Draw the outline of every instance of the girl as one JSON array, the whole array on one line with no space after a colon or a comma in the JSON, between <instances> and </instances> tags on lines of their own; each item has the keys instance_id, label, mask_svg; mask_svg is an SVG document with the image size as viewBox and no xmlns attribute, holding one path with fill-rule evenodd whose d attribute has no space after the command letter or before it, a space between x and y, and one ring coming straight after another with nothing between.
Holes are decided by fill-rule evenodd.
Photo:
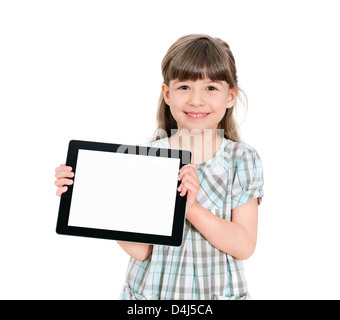
<instances>
[{"instance_id":1,"label":"girl","mask_svg":"<svg viewBox=\"0 0 340 320\"><path fill-rule=\"evenodd\" d=\"M149 146L190 150L192 154L192 163L184 165L179 173L180 185L178 189L181 196L187 195L185 223L182 246L174 247L134 243L118 242L131 257L120 299L249 299L242 261L250 257L256 247L258 206L263 196L263 180L261 160L255 149L240 141L233 115L239 90L234 58L227 43L218 38L213 38L207 35L194 34L181 37L171 46L163 59L162 65L163 85L157 113L158 127L153 141L149 142ZM73 181L66 177L72 177L72 168L62 165L56 169L57 196L60 196Z\"/></svg>"}]
</instances>

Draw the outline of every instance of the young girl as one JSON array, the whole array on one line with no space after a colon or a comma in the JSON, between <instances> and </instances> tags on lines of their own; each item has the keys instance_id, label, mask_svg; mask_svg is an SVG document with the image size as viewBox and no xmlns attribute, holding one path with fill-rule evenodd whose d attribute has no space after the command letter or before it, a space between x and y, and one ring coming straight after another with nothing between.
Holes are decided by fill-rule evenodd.
<instances>
[{"instance_id":1,"label":"young girl","mask_svg":"<svg viewBox=\"0 0 340 320\"><path fill-rule=\"evenodd\" d=\"M194 34L181 37L170 47L162 63L163 85L157 115L158 125L154 141L148 142L150 146L166 148L185 149L192 151L192 163L184 165L179 173L180 186L178 190L181 196L187 195L185 223L182 246L176 247L122 242L118 243L131 257L120 299L249 299L242 261L250 257L256 247L258 206L263 196L263 181L261 160L255 149L245 143L240 142L233 114L239 90L234 58L227 43L218 38ZM60 196L72 182L66 177L72 177L72 168L62 165L56 169L57 195Z\"/></svg>"}]
</instances>

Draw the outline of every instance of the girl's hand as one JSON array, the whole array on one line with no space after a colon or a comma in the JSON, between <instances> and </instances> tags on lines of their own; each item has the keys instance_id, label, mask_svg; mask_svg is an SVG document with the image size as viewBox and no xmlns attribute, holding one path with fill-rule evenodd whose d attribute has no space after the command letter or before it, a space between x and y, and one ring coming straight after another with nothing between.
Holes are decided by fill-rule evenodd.
<instances>
[{"instance_id":1,"label":"girl's hand","mask_svg":"<svg viewBox=\"0 0 340 320\"><path fill-rule=\"evenodd\" d=\"M62 193L66 192L68 188L68 187L64 185L71 185L73 184L73 180L69 179L67 179L67 177L71 178L74 177L74 174L71 167L64 165L66 164L61 164L60 166L55 169L55 176L57 179L54 184L58 187L56 194L56 195L60 197Z\"/></svg>"},{"instance_id":2,"label":"girl's hand","mask_svg":"<svg viewBox=\"0 0 340 320\"><path fill-rule=\"evenodd\" d=\"M186 212L188 212L196 202L197 195L200 187L200 183L198 178L196 169L196 165L192 163L191 163L182 167L179 174L178 180L181 180L181 183L177 190L181 192L180 195L183 196L188 192L187 197L186 208Z\"/></svg>"}]
</instances>

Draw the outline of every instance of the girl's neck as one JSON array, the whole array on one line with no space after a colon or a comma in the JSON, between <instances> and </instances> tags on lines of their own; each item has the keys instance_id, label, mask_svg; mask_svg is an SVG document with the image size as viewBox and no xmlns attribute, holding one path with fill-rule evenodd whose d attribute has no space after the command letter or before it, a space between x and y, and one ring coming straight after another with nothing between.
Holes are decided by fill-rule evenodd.
<instances>
[{"instance_id":1,"label":"girl's neck","mask_svg":"<svg viewBox=\"0 0 340 320\"><path fill-rule=\"evenodd\" d=\"M172 149L188 150L192 152L192 157L191 162L195 164L200 164L209 160L214 157L220 146L223 140L223 136L216 135L216 132L205 130L203 133L193 134L187 132L183 134L183 132L177 131L177 133L168 138L169 143Z\"/></svg>"}]
</instances>

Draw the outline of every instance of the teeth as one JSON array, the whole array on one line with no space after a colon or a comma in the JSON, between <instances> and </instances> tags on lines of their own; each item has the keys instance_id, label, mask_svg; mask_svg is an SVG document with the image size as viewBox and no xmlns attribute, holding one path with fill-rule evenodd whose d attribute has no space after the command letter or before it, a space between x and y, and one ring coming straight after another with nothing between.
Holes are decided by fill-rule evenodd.
<instances>
[{"instance_id":1,"label":"teeth","mask_svg":"<svg viewBox=\"0 0 340 320\"><path fill-rule=\"evenodd\" d=\"M197 114L199 115L188 113L190 116L197 117L201 117L207 115L207 113L203 114Z\"/></svg>"}]
</instances>

